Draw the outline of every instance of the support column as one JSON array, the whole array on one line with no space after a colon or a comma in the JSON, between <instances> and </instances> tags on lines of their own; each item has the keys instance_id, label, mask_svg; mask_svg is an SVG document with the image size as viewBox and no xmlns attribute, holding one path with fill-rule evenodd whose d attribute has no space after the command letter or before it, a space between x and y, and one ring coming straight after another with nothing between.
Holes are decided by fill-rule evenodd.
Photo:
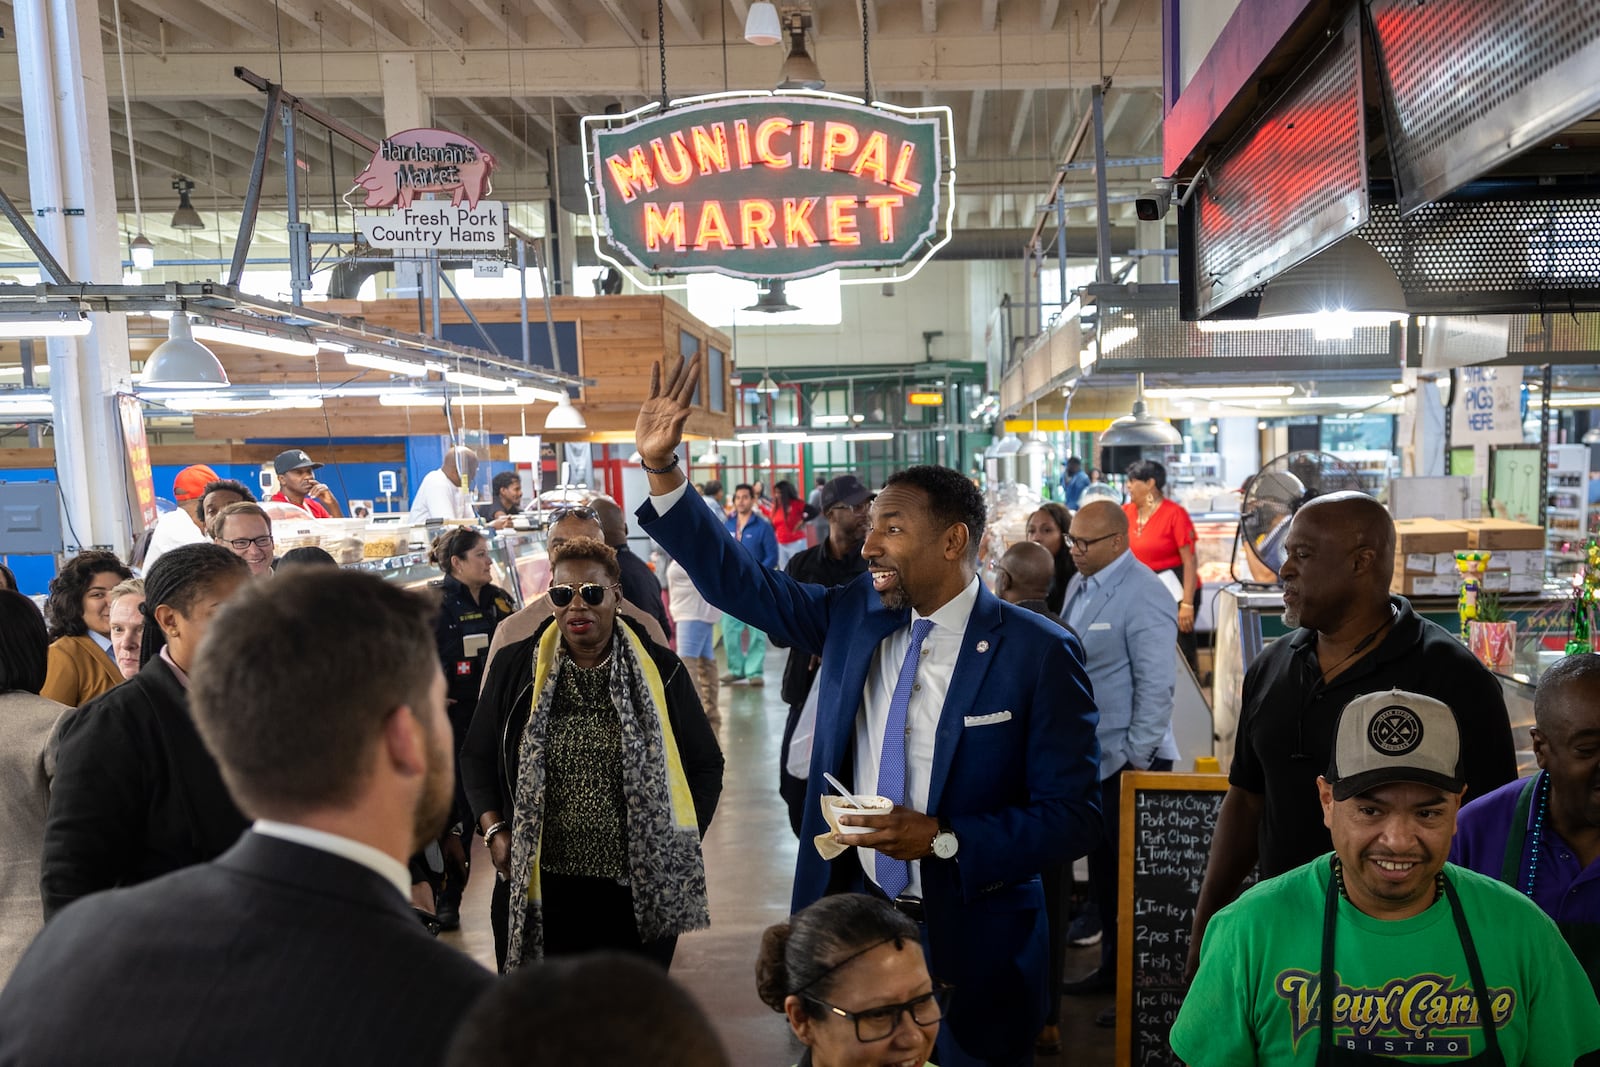
<instances>
[{"instance_id":1,"label":"support column","mask_svg":"<svg viewBox=\"0 0 1600 1067\"><path fill-rule=\"evenodd\" d=\"M96 0L19 0L14 7L31 201L35 228L75 282L121 283L122 259L99 13ZM47 342L51 395L57 414L53 437L67 552L100 546L126 557L132 539L126 462L115 395L132 389L125 315L94 313L92 332L83 338L52 338Z\"/></svg>"},{"instance_id":2,"label":"support column","mask_svg":"<svg viewBox=\"0 0 1600 1067\"><path fill-rule=\"evenodd\" d=\"M429 97L419 86L416 57L409 53L385 53L380 55L380 81L383 97L384 134L389 134L415 128L425 128L431 125ZM394 278L395 297L413 298L423 279L426 264L414 262L395 263Z\"/></svg>"},{"instance_id":3,"label":"support column","mask_svg":"<svg viewBox=\"0 0 1600 1067\"><path fill-rule=\"evenodd\" d=\"M1143 249L1166 249L1166 220L1151 221L1140 220L1135 223L1135 247ZM1140 260L1134 279L1141 284L1154 284L1164 282L1176 277L1175 273L1170 273L1166 270L1168 257L1160 256L1145 256Z\"/></svg>"}]
</instances>

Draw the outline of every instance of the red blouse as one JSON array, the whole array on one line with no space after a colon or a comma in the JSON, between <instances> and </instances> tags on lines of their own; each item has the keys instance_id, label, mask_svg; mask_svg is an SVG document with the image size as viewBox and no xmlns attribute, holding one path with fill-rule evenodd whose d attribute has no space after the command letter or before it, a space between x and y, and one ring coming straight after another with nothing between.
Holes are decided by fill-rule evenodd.
<instances>
[{"instance_id":1,"label":"red blouse","mask_svg":"<svg viewBox=\"0 0 1600 1067\"><path fill-rule=\"evenodd\" d=\"M768 517L773 525L776 539L782 545L805 539L804 520L805 503L795 499L786 510L775 501L768 511Z\"/></svg>"},{"instance_id":2,"label":"red blouse","mask_svg":"<svg viewBox=\"0 0 1600 1067\"><path fill-rule=\"evenodd\" d=\"M1185 546L1193 547L1197 541L1197 534L1190 515L1183 507L1168 499L1163 499L1142 530L1139 529L1137 504L1130 502L1123 506L1128 519L1130 548L1136 558L1154 571L1159 572L1180 568L1183 562L1178 550Z\"/></svg>"}]
</instances>

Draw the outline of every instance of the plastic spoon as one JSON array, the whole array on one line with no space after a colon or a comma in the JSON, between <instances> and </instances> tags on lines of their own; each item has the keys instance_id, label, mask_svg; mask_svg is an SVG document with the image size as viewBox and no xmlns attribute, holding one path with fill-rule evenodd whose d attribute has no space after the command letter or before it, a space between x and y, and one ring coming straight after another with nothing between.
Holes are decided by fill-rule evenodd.
<instances>
[{"instance_id":1,"label":"plastic spoon","mask_svg":"<svg viewBox=\"0 0 1600 1067\"><path fill-rule=\"evenodd\" d=\"M863 811L871 810L864 805L860 803L850 790L845 787L842 783L829 772L824 771L823 775L826 781L845 799L853 806Z\"/></svg>"}]
</instances>

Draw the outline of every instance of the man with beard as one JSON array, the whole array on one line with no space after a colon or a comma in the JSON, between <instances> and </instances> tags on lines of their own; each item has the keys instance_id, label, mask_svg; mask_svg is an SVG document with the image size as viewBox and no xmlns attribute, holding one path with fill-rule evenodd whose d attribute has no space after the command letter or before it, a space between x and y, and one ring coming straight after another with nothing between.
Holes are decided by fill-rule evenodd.
<instances>
[{"instance_id":1,"label":"man with beard","mask_svg":"<svg viewBox=\"0 0 1600 1067\"><path fill-rule=\"evenodd\" d=\"M406 859L441 830L454 791L451 734L428 602L369 574L294 568L270 582L252 584L220 609L187 679L196 724L238 806L256 821L219 859L132 887L86 897L54 918L30 948L0 998L0 1063L71 1065L158 1063L179 1067L268 1064L435 1063L442 1059L457 1021L493 978L469 957L430 938L410 909ZM314 698L306 698L306 676L319 678Z\"/></svg>"},{"instance_id":2,"label":"man with beard","mask_svg":"<svg viewBox=\"0 0 1600 1067\"><path fill-rule=\"evenodd\" d=\"M1318 497L1296 512L1286 540L1281 572L1285 624L1296 631L1273 642L1247 669L1228 788L1213 833L1208 864L1197 902L1188 955L1188 974L1193 975L1205 929L1212 915L1231 901L1257 863L1263 879L1280 875L1326 852L1331 842L1317 801L1316 776L1328 762L1338 710L1360 695L1397 688L1433 697L1455 710L1461 721L1464 771L1469 797L1483 796L1516 777L1516 764L1508 717L1500 684L1456 637L1415 613L1405 598L1389 594L1395 549L1394 521L1378 501L1355 491Z\"/></svg>"},{"instance_id":3,"label":"man with beard","mask_svg":"<svg viewBox=\"0 0 1600 1067\"><path fill-rule=\"evenodd\" d=\"M1460 830L1452 849L1451 861L1502 880L1530 898L1554 920L1596 989L1600 993L1600 655L1585 653L1564 658L1541 676L1535 696L1532 742L1540 773L1511 783L1466 805L1460 815Z\"/></svg>"},{"instance_id":4,"label":"man with beard","mask_svg":"<svg viewBox=\"0 0 1600 1067\"><path fill-rule=\"evenodd\" d=\"M987 523L982 495L958 470L923 465L892 474L873 502L862 551L870 572L833 589L802 583L762 565L719 532L703 505L689 498L678 451L699 375L700 356L653 367L651 391L636 422L635 441L653 496L638 512L645 530L686 570L708 602L744 618L800 652L820 657L818 708L792 903L795 912L831 892L866 892L884 899L921 924L931 972L961 988L940 1030L935 1060L944 1067L1029 1063L1046 1013L1048 956L1041 869L1089 851L1100 835L1096 715L1079 642L1053 623L992 596L977 577L977 551ZM822 807L826 771L858 794L885 796L894 806L887 814L842 814L839 823L865 832L830 836Z\"/></svg>"},{"instance_id":5,"label":"man with beard","mask_svg":"<svg viewBox=\"0 0 1600 1067\"><path fill-rule=\"evenodd\" d=\"M1550 921L1526 898L1490 877L1445 862L1465 787L1462 732L1450 707L1426 696L1394 690L1356 697L1338 714L1329 764L1315 785L1334 850L1254 887L1216 917L1203 949L1201 965L1171 1032L1171 1049L1190 1067L1314 1064L1318 1067L1405 1062L1590 1067L1600 1061L1600 1005Z\"/></svg>"},{"instance_id":6,"label":"man with beard","mask_svg":"<svg viewBox=\"0 0 1600 1067\"><path fill-rule=\"evenodd\" d=\"M820 488L819 508L829 525L826 541L801 551L790 559L785 572L798 581L829 587L848 584L868 569L861 553L869 507L874 495L853 473L833 478ZM789 708L780 751L779 792L787 805L792 829L799 836L806 790L806 779L789 773L790 746L821 660L816 655L792 648L783 673L781 695Z\"/></svg>"}]
</instances>

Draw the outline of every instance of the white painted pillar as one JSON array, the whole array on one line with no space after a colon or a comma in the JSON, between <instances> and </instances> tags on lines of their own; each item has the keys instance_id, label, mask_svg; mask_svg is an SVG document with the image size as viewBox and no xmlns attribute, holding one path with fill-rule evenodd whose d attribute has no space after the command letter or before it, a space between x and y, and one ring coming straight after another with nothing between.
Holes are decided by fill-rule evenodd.
<instances>
[{"instance_id":1,"label":"white painted pillar","mask_svg":"<svg viewBox=\"0 0 1600 1067\"><path fill-rule=\"evenodd\" d=\"M1236 488L1243 484L1245 479L1256 473L1263 461L1260 449L1260 437L1254 417L1223 417L1215 420L1218 426L1218 451L1222 458L1222 482L1227 487Z\"/></svg>"},{"instance_id":2,"label":"white painted pillar","mask_svg":"<svg viewBox=\"0 0 1600 1067\"><path fill-rule=\"evenodd\" d=\"M1134 278L1139 284L1154 284L1169 280L1176 281L1175 261L1168 270L1167 257L1157 256L1147 256L1141 259ZM1135 247L1146 249L1166 249L1166 219L1152 221L1140 220L1135 223Z\"/></svg>"},{"instance_id":3,"label":"white painted pillar","mask_svg":"<svg viewBox=\"0 0 1600 1067\"><path fill-rule=\"evenodd\" d=\"M383 98L384 135L398 133L408 129L430 127L429 98L419 85L416 57L409 53L384 53L379 56L380 82ZM387 295L402 298L412 297L422 281L423 264L414 261L395 264L393 294L379 294L380 299Z\"/></svg>"},{"instance_id":4,"label":"white painted pillar","mask_svg":"<svg viewBox=\"0 0 1600 1067\"><path fill-rule=\"evenodd\" d=\"M122 277L119 227L99 13L96 0L18 0L14 7L32 212L36 229L75 283L120 283ZM83 338L53 338L47 341L52 400L57 413L54 429L55 462L62 501L65 549L70 553L90 546L107 548L125 557L132 544L128 470L116 408L116 393L132 391L126 322L122 314L94 314L92 332Z\"/></svg>"}]
</instances>

